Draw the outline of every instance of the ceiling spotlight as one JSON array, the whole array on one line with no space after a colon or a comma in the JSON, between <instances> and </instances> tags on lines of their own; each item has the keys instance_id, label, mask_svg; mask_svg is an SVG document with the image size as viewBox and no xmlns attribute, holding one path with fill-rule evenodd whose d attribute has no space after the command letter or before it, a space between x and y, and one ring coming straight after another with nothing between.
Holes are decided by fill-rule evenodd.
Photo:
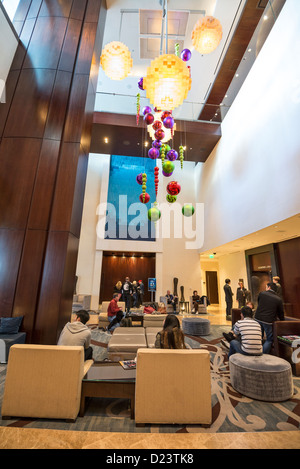
<instances>
[{"instance_id":1,"label":"ceiling spotlight","mask_svg":"<svg viewBox=\"0 0 300 469\"><path fill-rule=\"evenodd\" d=\"M104 138L104 142L107 144L109 141L110 140L106 137Z\"/></svg>"}]
</instances>

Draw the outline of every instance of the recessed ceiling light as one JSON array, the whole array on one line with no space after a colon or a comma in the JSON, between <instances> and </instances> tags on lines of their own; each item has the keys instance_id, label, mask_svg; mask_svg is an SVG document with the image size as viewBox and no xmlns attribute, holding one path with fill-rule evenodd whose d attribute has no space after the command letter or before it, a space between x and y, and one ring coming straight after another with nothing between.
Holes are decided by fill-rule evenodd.
<instances>
[{"instance_id":1,"label":"recessed ceiling light","mask_svg":"<svg viewBox=\"0 0 300 469\"><path fill-rule=\"evenodd\" d=\"M265 21L269 18L268 17L266 14L264 17L264 21Z\"/></svg>"},{"instance_id":2,"label":"recessed ceiling light","mask_svg":"<svg viewBox=\"0 0 300 469\"><path fill-rule=\"evenodd\" d=\"M109 140L106 136L104 139L105 144L106 143L110 142L109 141Z\"/></svg>"},{"instance_id":3,"label":"recessed ceiling light","mask_svg":"<svg viewBox=\"0 0 300 469\"><path fill-rule=\"evenodd\" d=\"M234 76L239 77L239 74L238 73Z\"/></svg>"}]
</instances>

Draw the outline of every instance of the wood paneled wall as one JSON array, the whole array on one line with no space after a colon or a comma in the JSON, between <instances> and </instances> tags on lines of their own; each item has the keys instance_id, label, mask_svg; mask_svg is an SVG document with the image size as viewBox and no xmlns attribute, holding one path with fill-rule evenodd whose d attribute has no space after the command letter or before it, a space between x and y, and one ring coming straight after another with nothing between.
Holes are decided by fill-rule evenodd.
<instances>
[{"instance_id":1,"label":"wood paneled wall","mask_svg":"<svg viewBox=\"0 0 300 469\"><path fill-rule=\"evenodd\" d=\"M279 266L279 272L283 293L285 303L291 304L291 311L290 315L299 319L300 319L300 237L292 239L276 244L276 250Z\"/></svg>"},{"instance_id":2,"label":"wood paneled wall","mask_svg":"<svg viewBox=\"0 0 300 469\"><path fill-rule=\"evenodd\" d=\"M70 319L88 159L89 154L95 97L106 11L105 0L25 0L20 3L13 23L21 39L6 84L6 103L0 105L0 315L5 317L24 315L23 330L27 331L28 343L55 344L63 325Z\"/></svg>"},{"instance_id":3,"label":"wood paneled wall","mask_svg":"<svg viewBox=\"0 0 300 469\"><path fill-rule=\"evenodd\" d=\"M102 264L102 269L100 289L100 295L99 302L106 301L110 301L112 298L114 287L118 281L124 282L127 275L130 279L130 281L139 280L143 281L145 288L144 302L151 301L151 295L148 291L148 278L155 278L155 255L151 257L147 256L142 257L128 257L105 255L104 254Z\"/></svg>"}]
</instances>

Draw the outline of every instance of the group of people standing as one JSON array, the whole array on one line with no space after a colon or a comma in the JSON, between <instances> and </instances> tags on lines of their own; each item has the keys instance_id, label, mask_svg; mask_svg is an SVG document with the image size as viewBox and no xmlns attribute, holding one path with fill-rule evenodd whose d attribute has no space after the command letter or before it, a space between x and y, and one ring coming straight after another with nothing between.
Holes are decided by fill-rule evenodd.
<instances>
[{"instance_id":1,"label":"group of people standing","mask_svg":"<svg viewBox=\"0 0 300 469\"><path fill-rule=\"evenodd\" d=\"M251 301L251 292L245 288L245 287L242 281L239 281L236 293L236 300L238 303L238 308L240 309L245 306ZM231 312L233 304L233 298L234 294L231 288L231 280L227 278L225 281L224 290L225 294L226 310L226 319L230 319L231 315Z\"/></svg>"},{"instance_id":2,"label":"group of people standing","mask_svg":"<svg viewBox=\"0 0 300 469\"><path fill-rule=\"evenodd\" d=\"M273 342L273 323L277 320L284 320L284 310L280 282L278 276L271 282L267 283L265 291L261 291L258 296L258 301L256 310L250 301L241 307L241 319L235 323L231 332L223 334L227 342L229 342L229 357L235 353L240 353L248 355L258 355L270 353ZM230 291L230 280L226 278L224 289L226 298L228 298ZM232 303L232 293L231 295L231 303L227 301L227 309Z\"/></svg>"},{"instance_id":3,"label":"group of people standing","mask_svg":"<svg viewBox=\"0 0 300 469\"><path fill-rule=\"evenodd\" d=\"M135 281L131 282L129 277L126 277L124 282L118 281L114 288L113 293L117 293L121 295L118 301L125 301L125 306L126 312L129 313L131 308L138 308L142 305L144 296L144 285L142 280Z\"/></svg>"}]
</instances>

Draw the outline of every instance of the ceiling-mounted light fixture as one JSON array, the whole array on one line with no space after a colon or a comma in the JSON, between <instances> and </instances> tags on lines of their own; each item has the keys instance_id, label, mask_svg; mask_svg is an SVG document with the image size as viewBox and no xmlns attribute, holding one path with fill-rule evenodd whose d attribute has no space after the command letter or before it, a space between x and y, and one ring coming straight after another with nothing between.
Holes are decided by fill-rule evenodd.
<instances>
[{"instance_id":1,"label":"ceiling-mounted light fixture","mask_svg":"<svg viewBox=\"0 0 300 469\"><path fill-rule=\"evenodd\" d=\"M133 63L130 52L127 46L121 42L113 41L105 46L101 54L100 63L106 75L113 80L122 80L127 77L132 67Z\"/></svg>"},{"instance_id":2,"label":"ceiling-mounted light fixture","mask_svg":"<svg viewBox=\"0 0 300 469\"><path fill-rule=\"evenodd\" d=\"M191 81L190 70L185 61L174 54L168 54L168 16L167 0L163 0L162 30L161 37L161 51L162 53L163 35L164 24L165 26L165 54L160 56L153 60L147 70L147 75L143 79L143 87L146 91L146 95L152 105L160 110L172 110L181 105L191 88Z\"/></svg>"},{"instance_id":3,"label":"ceiling-mounted light fixture","mask_svg":"<svg viewBox=\"0 0 300 469\"><path fill-rule=\"evenodd\" d=\"M192 42L195 49L201 54L208 54L212 52L217 48L221 41L223 33L221 24L219 20L211 16L207 16L200 19L196 24L192 32Z\"/></svg>"}]
</instances>

